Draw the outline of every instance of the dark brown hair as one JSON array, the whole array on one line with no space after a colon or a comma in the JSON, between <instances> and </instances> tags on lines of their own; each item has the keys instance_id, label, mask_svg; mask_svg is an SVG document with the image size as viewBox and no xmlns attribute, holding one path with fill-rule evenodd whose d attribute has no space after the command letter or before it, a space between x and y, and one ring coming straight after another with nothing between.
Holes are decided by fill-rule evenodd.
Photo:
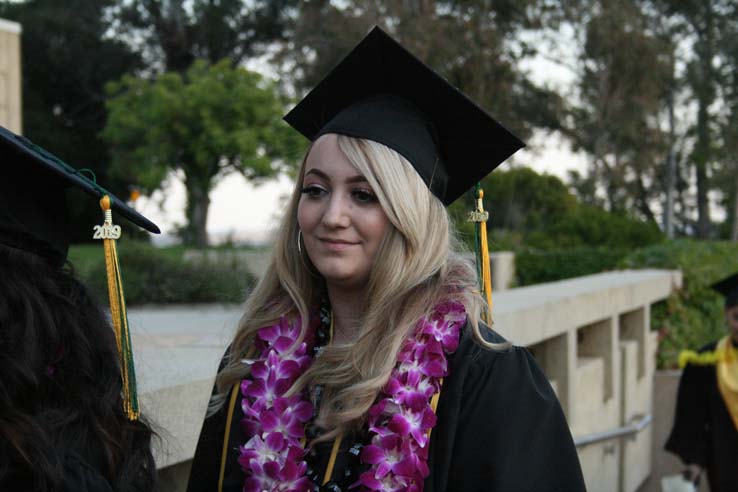
<instances>
[{"instance_id":1,"label":"dark brown hair","mask_svg":"<svg viewBox=\"0 0 738 492\"><path fill-rule=\"evenodd\" d=\"M101 473L116 491L149 491L154 489L156 470L150 447L153 431L144 421L131 422L124 416L121 399L122 386L113 331L103 312L84 286L77 280L70 267L55 268L40 257L24 251L0 245L0 483L24 483L28 489L44 491L56 490L62 482L64 460L68 453L75 453Z\"/></svg>"}]
</instances>

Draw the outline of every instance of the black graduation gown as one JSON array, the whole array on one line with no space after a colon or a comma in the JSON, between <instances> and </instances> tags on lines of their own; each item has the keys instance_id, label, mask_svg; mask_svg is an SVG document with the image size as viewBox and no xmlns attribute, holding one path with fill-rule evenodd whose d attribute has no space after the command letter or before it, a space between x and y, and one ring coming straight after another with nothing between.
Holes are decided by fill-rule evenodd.
<instances>
[{"instance_id":1,"label":"black graduation gown","mask_svg":"<svg viewBox=\"0 0 738 492\"><path fill-rule=\"evenodd\" d=\"M682 374L679 385L674 424L670 435L664 448L679 456L685 464L697 464L706 470L711 492L738 492L738 432L729 414L718 388L716 370L714 365L701 366L687 365ZM716 342L703 347L699 352L715 351Z\"/></svg>"},{"instance_id":2,"label":"black graduation gown","mask_svg":"<svg viewBox=\"0 0 738 492\"><path fill-rule=\"evenodd\" d=\"M578 458L567 423L558 401L548 381L527 349L516 347L500 352L486 350L473 342L466 328L456 352L450 360L450 375L445 379L437 410L438 421L432 432L428 463L431 472L424 485L426 492L473 492L480 491L519 492L577 492L585 490ZM191 470L188 492L212 492L217 490L224 431L227 412L224 408L204 421ZM238 463L238 445L246 441L239 424L240 400L236 404L230 432L229 449L226 461L223 491L234 492L242 490L244 478ZM341 452L336 461L333 477L343 477L349 453ZM315 461L319 467L326 462L330 446L324 446ZM338 490L347 490L346 484L353 483L357 477L353 475ZM491 340L499 342L504 340L495 334ZM342 449L352 446L349 441Z\"/></svg>"},{"instance_id":3,"label":"black graduation gown","mask_svg":"<svg viewBox=\"0 0 738 492\"><path fill-rule=\"evenodd\" d=\"M100 472L97 467L76 452L67 450L62 457L62 481L59 492L113 492L113 488ZM4 479L0 480L0 491L26 491L32 489L33 477L24 472L13 471L11 466L11 471Z\"/></svg>"},{"instance_id":4,"label":"black graduation gown","mask_svg":"<svg viewBox=\"0 0 738 492\"><path fill-rule=\"evenodd\" d=\"M113 488L98 470L88 462L78 455L74 453L70 453L65 459L64 468L63 492L113 492Z\"/></svg>"}]
</instances>

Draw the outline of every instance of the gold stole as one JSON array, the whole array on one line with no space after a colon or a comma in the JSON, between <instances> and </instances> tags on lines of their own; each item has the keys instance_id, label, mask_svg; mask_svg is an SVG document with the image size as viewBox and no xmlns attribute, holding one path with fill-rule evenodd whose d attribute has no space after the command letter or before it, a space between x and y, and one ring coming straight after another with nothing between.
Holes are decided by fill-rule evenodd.
<instances>
[{"instance_id":1,"label":"gold stole","mask_svg":"<svg viewBox=\"0 0 738 492\"><path fill-rule=\"evenodd\" d=\"M732 346L729 335L720 340L716 348L717 361L716 368L718 387L726 407L733 421L735 427L738 431L738 350Z\"/></svg>"}]
</instances>

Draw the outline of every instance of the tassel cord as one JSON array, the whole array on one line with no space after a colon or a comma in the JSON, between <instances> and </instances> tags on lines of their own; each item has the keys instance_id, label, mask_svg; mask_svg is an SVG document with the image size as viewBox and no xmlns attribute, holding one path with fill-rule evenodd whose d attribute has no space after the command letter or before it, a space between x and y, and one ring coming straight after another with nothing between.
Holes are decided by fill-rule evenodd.
<instances>
[{"instance_id":1,"label":"tassel cord","mask_svg":"<svg viewBox=\"0 0 738 492\"><path fill-rule=\"evenodd\" d=\"M121 272L115 239L119 236L119 232L115 232L112 222L111 201L107 195L101 199L100 203L104 213L104 222L100 235L103 240L111 315L119 358L123 390L123 398L124 410L129 420L137 420L140 414L136 385L136 381L131 338L126 309Z\"/></svg>"}]
</instances>

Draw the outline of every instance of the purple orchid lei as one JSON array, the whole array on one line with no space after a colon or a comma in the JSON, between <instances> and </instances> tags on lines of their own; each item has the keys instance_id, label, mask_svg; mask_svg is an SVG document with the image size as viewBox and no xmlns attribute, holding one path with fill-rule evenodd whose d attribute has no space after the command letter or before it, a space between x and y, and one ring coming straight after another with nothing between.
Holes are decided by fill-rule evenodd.
<instances>
[{"instance_id":1,"label":"purple orchid lei","mask_svg":"<svg viewBox=\"0 0 738 492\"><path fill-rule=\"evenodd\" d=\"M427 464L430 431L437 421L429 399L440 390L441 381L449 372L446 355L456 351L459 340L459 331L467 319L463 304L453 301L440 304L431 316L421 319L416 326L413 335L404 342L398 356L398 362L376 403L369 409L368 422L372 442L363 449L360 459L369 467L351 487L369 491L395 491L422 492L424 479L430 474ZM300 344L296 349L291 349L300 332L299 321L291 324L283 317L278 324L257 331L257 344L262 356L252 364L250 377L241 382L243 419L241 423L249 439L240 449L239 462L246 476L243 492L307 492L314 488L306 475L307 464L304 460L305 424L311 420L314 410L305 393L288 397L283 396L311 363L307 343Z\"/></svg>"}]
</instances>

